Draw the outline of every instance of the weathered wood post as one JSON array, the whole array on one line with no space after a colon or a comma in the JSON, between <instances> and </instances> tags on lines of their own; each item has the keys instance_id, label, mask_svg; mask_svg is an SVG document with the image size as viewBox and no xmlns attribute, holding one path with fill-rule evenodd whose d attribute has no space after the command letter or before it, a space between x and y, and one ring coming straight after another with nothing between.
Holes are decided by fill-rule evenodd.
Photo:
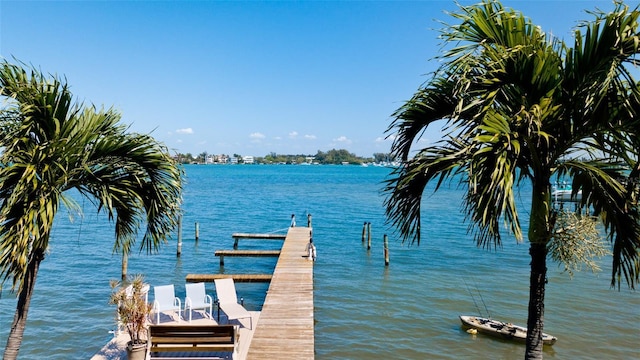
<instances>
[{"instance_id":1,"label":"weathered wood post","mask_svg":"<svg viewBox=\"0 0 640 360\"><path fill-rule=\"evenodd\" d=\"M365 221L363 225L362 234L362 244L366 243L365 242L366 234L367 225L367 222Z\"/></svg>"},{"instance_id":2,"label":"weathered wood post","mask_svg":"<svg viewBox=\"0 0 640 360\"><path fill-rule=\"evenodd\" d=\"M128 254L127 254L123 252L122 259L121 280L122 278L123 282L127 277L128 259Z\"/></svg>"},{"instance_id":3,"label":"weathered wood post","mask_svg":"<svg viewBox=\"0 0 640 360\"><path fill-rule=\"evenodd\" d=\"M370 250L371 248L371 224L369 221L367 224L367 234L368 232L367 238L368 236L367 249Z\"/></svg>"},{"instance_id":4,"label":"weathered wood post","mask_svg":"<svg viewBox=\"0 0 640 360\"><path fill-rule=\"evenodd\" d=\"M389 255L388 242L388 238L387 234L384 234L384 252L385 266L388 266L389 264Z\"/></svg>"},{"instance_id":5,"label":"weathered wood post","mask_svg":"<svg viewBox=\"0 0 640 360\"><path fill-rule=\"evenodd\" d=\"M182 215L179 215L178 222L178 231L177 250L177 257L180 257L181 255L182 241Z\"/></svg>"},{"instance_id":6,"label":"weathered wood post","mask_svg":"<svg viewBox=\"0 0 640 360\"><path fill-rule=\"evenodd\" d=\"M313 215L309 214L307 216L307 227L312 227L312 216Z\"/></svg>"},{"instance_id":7,"label":"weathered wood post","mask_svg":"<svg viewBox=\"0 0 640 360\"><path fill-rule=\"evenodd\" d=\"M195 239L196 241L199 240L199 223L197 222L195 222Z\"/></svg>"}]
</instances>

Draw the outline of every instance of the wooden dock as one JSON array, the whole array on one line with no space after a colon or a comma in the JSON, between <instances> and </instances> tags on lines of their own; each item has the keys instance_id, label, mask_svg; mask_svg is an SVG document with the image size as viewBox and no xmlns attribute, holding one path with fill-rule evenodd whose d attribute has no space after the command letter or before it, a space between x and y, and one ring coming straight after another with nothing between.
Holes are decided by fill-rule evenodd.
<instances>
[{"instance_id":1,"label":"wooden dock","mask_svg":"<svg viewBox=\"0 0 640 360\"><path fill-rule=\"evenodd\" d=\"M305 250L311 236L311 229L306 227L294 227L289 229L278 260L247 355L247 360L278 359L296 359L300 360L314 359L314 313L313 290L313 266L314 262L307 259Z\"/></svg>"},{"instance_id":2,"label":"wooden dock","mask_svg":"<svg viewBox=\"0 0 640 360\"><path fill-rule=\"evenodd\" d=\"M186 274L186 282L194 283L201 282L214 282L215 279L228 278L233 278L235 282L271 282L272 278L272 274Z\"/></svg>"},{"instance_id":3,"label":"wooden dock","mask_svg":"<svg viewBox=\"0 0 640 360\"><path fill-rule=\"evenodd\" d=\"M251 240L285 240L287 235L270 233L265 234L243 233L232 233L232 237L234 240L233 250L238 248L238 243L240 239Z\"/></svg>"},{"instance_id":4,"label":"wooden dock","mask_svg":"<svg viewBox=\"0 0 640 360\"><path fill-rule=\"evenodd\" d=\"M252 239L275 240L285 240L287 235L285 234L279 234L269 233L265 234L255 233L233 233L231 238L238 239Z\"/></svg>"},{"instance_id":5,"label":"wooden dock","mask_svg":"<svg viewBox=\"0 0 640 360\"><path fill-rule=\"evenodd\" d=\"M280 250L216 250L214 254L220 258L220 266L224 266L224 256L235 257L279 257L280 253Z\"/></svg>"},{"instance_id":6,"label":"wooden dock","mask_svg":"<svg viewBox=\"0 0 640 360\"><path fill-rule=\"evenodd\" d=\"M315 351L314 332L313 269L314 262L307 259L306 247L311 237L311 228L305 227L290 228L284 240L273 274L187 274L186 282L212 282L217 278L231 277L237 282L271 282L261 312L252 312L253 329L248 328L246 324L240 327L240 347L236 359L261 360L270 359L295 360L313 360ZM126 358L125 346L128 336L125 332L110 341L92 360L122 360ZM202 317L202 319L193 319L194 323L216 324L215 320ZM242 253L236 251L237 256Z\"/></svg>"}]
</instances>

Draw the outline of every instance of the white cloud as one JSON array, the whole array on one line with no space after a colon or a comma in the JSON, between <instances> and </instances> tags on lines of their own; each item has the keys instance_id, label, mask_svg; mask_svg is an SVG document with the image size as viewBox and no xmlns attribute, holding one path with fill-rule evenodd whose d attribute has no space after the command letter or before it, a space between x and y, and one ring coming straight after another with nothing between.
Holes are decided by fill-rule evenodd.
<instances>
[{"instance_id":1,"label":"white cloud","mask_svg":"<svg viewBox=\"0 0 640 360\"><path fill-rule=\"evenodd\" d=\"M256 132L249 134L249 137L255 140L265 139L265 135L261 133L257 132Z\"/></svg>"},{"instance_id":2,"label":"white cloud","mask_svg":"<svg viewBox=\"0 0 640 360\"><path fill-rule=\"evenodd\" d=\"M311 140L316 139L316 136L314 135L309 135L308 134L304 135L305 140L306 139L310 139Z\"/></svg>"},{"instance_id":3,"label":"white cloud","mask_svg":"<svg viewBox=\"0 0 640 360\"><path fill-rule=\"evenodd\" d=\"M347 144L351 144L352 141L345 136L341 136L332 140L337 143Z\"/></svg>"},{"instance_id":4,"label":"white cloud","mask_svg":"<svg viewBox=\"0 0 640 360\"><path fill-rule=\"evenodd\" d=\"M181 128L183 129L178 129L177 128L176 133L181 134L193 134L193 129L191 128Z\"/></svg>"},{"instance_id":5,"label":"white cloud","mask_svg":"<svg viewBox=\"0 0 640 360\"><path fill-rule=\"evenodd\" d=\"M298 132L294 131L293 131L289 133L289 137L292 138L296 138L298 136Z\"/></svg>"}]
</instances>

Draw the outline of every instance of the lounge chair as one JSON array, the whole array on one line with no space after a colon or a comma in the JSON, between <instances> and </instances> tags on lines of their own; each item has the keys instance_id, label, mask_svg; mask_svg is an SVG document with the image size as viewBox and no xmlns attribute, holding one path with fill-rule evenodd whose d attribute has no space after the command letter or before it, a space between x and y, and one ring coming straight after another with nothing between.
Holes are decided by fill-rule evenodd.
<instances>
[{"instance_id":1,"label":"lounge chair","mask_svg":"<svg viewBox=\"0 0 640 360\"><path fill-rule=\"evenodd\" d=\"M174 285L164 285L162 286L154 286L154 296L153 311L156 315L156 324L160 324L160 313L165 312L176 312L178 316L178 322L181 318L180 311L181 313L181 303L180 299L175 296Z\"/></svg>"},{"instance_id":2,"label":"lounge chair","mask_svg":"<svg viewBox=\"0 0 640 360\"><path fill-rule=\"evenodd\" d=\"M186 294L184 309L186 318L186 312L189 311L189 323L192 319L192 314L193 310L197 310L202 309L206 317L213 318L212 313L213 302L211 296L206 294L205 289L205 282L201 282L197 283L189 283L185 284ZM206 313L208 308L208 314Z\"/></svg>"},{"instance_id":3,"label":"lounge chair","mask_svg":"<svg viewBox=\"0 0 640 360\"><path fill-rule=\"evenodd\" d=\"M250 318L250 330L252 327L252 316L242 305L238 303L236 291L234 282L232 278L225 278L223 279L215 279L216 294L219 308L218 313L221 309L227 316L228 321L245 318Z\"/></svg>"}]
</instances>

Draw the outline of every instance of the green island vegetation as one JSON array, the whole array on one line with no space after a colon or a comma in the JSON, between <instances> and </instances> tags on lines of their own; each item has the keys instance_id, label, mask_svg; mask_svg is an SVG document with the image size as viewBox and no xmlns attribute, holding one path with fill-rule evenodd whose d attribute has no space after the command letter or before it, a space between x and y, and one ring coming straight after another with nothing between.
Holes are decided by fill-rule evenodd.
<instances>
[{"instance_id":1,"label":"green island vegetation","mask_svg":"<svg viewBox=\"0 0 640 360\"><path fill-rule=\"evenodd\" d=\"M279 154L272 152L262 157L245 156L235 153L233 155L221 154L211 154L204 152L194 156L190 153L182 154L181 152L173 156L177 162L185 164L294 164L320 164L324 165L333 164L342 164L361 165L370 163L381 164L389 163L393 160L388 153L374 153L372 157L360 157L344 149L333 149L326 152L318 150L317 154Z\"/></svg>"}]
</instances>

